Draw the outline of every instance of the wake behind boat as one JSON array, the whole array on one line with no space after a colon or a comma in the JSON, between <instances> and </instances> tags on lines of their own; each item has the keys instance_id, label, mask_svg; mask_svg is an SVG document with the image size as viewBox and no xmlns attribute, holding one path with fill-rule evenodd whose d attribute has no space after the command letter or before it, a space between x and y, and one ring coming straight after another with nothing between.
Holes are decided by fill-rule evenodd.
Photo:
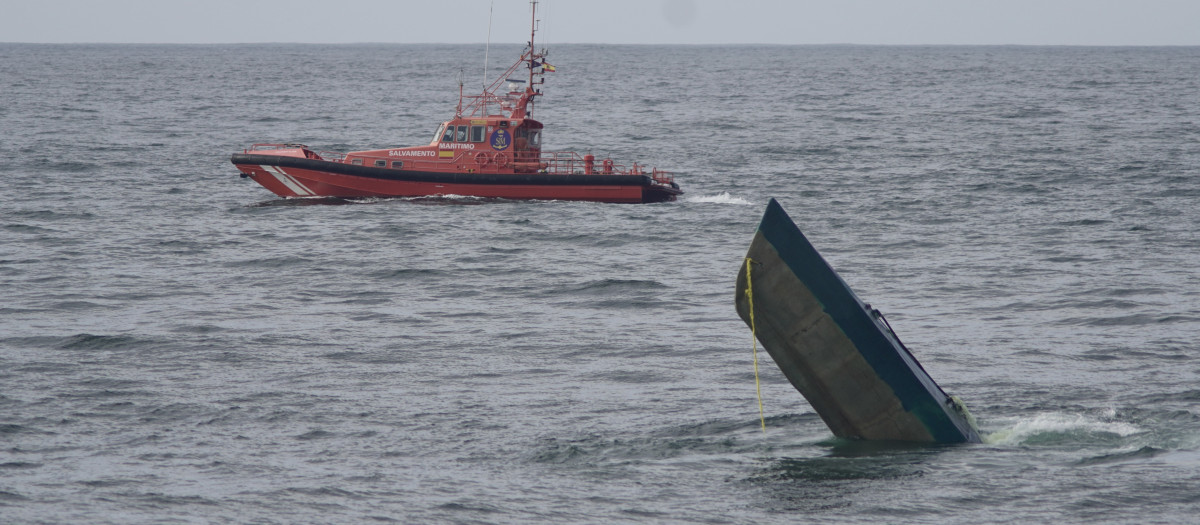
<instances>
[{"instance_id":1,"label":"wake behind boat","mask_svg":"<svg viewBox=\"0 0 1200 525\"><path fill-rule=\"evenodd\" d=\"M441 124L428 145L340 153L316 151L302 144L256 144L230 158L244 177L248 177L281 197L410 197L450 195L518 199L546 199L630 203L670 202L683 193L669 172L645 168L634 161L630 166L573 152L548 152L542 150L543 124L532 118L534 99L540 95L545 73L556 69L546 61L547 50L535 51L536 4L533 0L531 38L521 57L479 95L465 96L460 83L459 101L454 118ZM523 79L514 78L522 68L526 70Z\"/></svg>"}]
</instances>

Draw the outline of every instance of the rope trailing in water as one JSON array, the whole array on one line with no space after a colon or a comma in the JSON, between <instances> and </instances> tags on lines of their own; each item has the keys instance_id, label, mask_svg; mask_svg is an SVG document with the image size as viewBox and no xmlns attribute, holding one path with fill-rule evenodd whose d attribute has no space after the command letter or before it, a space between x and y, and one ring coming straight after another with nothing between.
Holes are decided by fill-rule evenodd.
<instances>
[{"instance_id":1,"label":"rope trailing in water","mask_svg":"<svg viewBox=\"0 0 1200 525\"><path fill-rule=\"evenodd\" d=\"M751 270L752 259L747 257L745 262L747 287L746 288L746 295L749 308L749 314L752 333L752 338L753 358L756 388L758 400L758 406L760 414L760 422L762 430L765 434L766 429L758 367L757 350L757 341L756 328L754 314L754 306L752 289Z\"/></svg>"}]
</instances>

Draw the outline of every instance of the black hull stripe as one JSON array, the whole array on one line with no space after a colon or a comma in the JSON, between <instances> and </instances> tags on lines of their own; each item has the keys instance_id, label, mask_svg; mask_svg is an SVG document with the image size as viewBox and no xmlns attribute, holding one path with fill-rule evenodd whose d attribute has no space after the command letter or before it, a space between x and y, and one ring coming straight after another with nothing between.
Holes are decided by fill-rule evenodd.
<instances>
[{"instance_id":1,"label":"black hull stripe","mask_svg":"<svg viewBox=\"0 0 1200 525\"><path fill-rule=\"evenodd\" d=\"M548 186L656 186L664 190L669 190L654 183L649 175L570 175L534 173L521 174L477 172L471 173L452 173L400 170L356 165L287 156L250 154L232 154L231 162L236 165L263 165L295 168L368 178L386 180L459 184L535 185Z\"/></svg>"}]
</instances>

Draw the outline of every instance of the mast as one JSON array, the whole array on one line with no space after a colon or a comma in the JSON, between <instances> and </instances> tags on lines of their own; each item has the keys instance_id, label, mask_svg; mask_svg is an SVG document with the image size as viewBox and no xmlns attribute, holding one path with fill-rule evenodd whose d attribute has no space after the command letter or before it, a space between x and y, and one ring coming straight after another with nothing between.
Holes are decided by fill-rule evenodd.
<instances>
[{"instance_id":1,"label":"mast","mask_svg":"<svg viewBox=\"0 0 1200 525\"><path fill-rule=\"evenodd\" d=\"M531 8L531 34L529 42L530 48L530 57L528 65L529 73L529 81L526 88L532 92L533 87L534 67L535 59L536 55L535 50L536 18L537 0L530 0Z\"/></svg>"},{"instance_id":2,"label":"mast","mask_svg":"<svg viewBox=\"0 0 1200 525\"><path fill-rule=\"evenodd\" d=\"M531 30L529 44L529 52L527 65L528 69L528 80L525 92L521 98L520 105L525 116L531 116L532 111L529 106L533 103L534 98L541 95L540 91L534 87L544 83L544 78L535 81L535 76L544 75L544 71L535 71L539 67L544 67L544 58L547 50L537 51L535 45L535 40L538 21L536 14L538 0L530 0L531 8Z\"/></svg>"},{"instance_id":3,"label":"mast","mask_svg":"<svg viewBox=\"0 0 1200 525\"><path fill-rule=\"evenodd\" d=\"M538 20L536 12L538 0L530 0L531 8L531 29L528 47L517 60L491 84L485 85L480 95L467 97L463 92L463 83L460 71L459 85L460 89L459 103L456 118L467 114L488 116L488 105L498 105L502 114L514 119L531 117L533 100L542 93L534 87L544 83L544 58L547 50L537 51L535 47L535 40ZM524 89L511 88L501 96L497 94L505 82L524 83ZM527 68L527 80L520 80L516 73L522 66ZM485 76L488 51L485 47Z\"/></svg>"}]
</instances>

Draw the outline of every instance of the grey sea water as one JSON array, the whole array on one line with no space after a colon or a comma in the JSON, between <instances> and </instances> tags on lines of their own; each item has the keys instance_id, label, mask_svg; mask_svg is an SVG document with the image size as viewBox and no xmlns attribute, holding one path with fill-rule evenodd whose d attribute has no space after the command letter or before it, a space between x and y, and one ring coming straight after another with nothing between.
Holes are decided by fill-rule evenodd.
<instances>
[{"instance_id":1,"label":"grey sea water","mask_svg":"<svg viewBox=\"0 0 1200 525\"><path fill-rule=\"evenodd\" d=\"M546 124L546 146L672 169L687 194L678 202L653 205L488 201L457 197L330 204L280 200L237 174L228 156L254 142L302 142L317 149L348 150L424 143L455 108L459 70L470 89L483 74L479 46L349 45L1 45L0 52L0 516L3 523L853 523L1194 523L1200 496L1200 48L557 46L536 116ZM759 354L767 432L759 429L751 334L733 310L733 283L764 206L774 196L860 296L881 310L932 376L971 407L988 442L956 447L880 446L837 441L764 353ZM491 56L515 57L520 49L501 45Z\"/></svg>"}]
</instances>

